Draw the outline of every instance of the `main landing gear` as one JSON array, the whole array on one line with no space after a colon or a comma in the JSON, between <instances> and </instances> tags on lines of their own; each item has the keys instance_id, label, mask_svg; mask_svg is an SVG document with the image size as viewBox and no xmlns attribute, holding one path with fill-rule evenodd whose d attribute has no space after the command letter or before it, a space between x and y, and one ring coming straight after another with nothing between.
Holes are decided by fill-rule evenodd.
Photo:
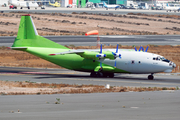
<instances>
[{"instance_id":1,"label":"main landing gear","mask_svg":"<svg viewBox=\"0 0 180 120\"><path fill-rule=\"evenodd\" d=\"M109 73L95 72L91 72L90 76L93 77L106 77L113 78L114 77L114 73Z\"/></svg>"},{"instance_id":2,"label":"main landing gear","mask_svg":"<svg viewBox=\"0 0 180 120\"><path fill-rule=\"evenodd\" d=\"M150 73L152 74L148 76L149 81L150 80L153 80L154 78L153 73Z\"/></svg>"}]
</instances>

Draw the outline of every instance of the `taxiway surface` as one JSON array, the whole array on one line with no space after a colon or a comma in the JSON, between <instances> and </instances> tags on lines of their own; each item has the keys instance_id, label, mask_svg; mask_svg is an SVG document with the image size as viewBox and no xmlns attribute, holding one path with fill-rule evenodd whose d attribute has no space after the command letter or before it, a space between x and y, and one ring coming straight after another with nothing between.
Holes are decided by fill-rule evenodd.
<instances>
[{"instance_id":1,"label":"taxiway surface","mask_svg":"<svg viewBox=\"0 0 180 120\"><path fill-rule=\"evenodd\" d=\"M66 120L108 120L117 120L121 119L132 120L150 120L154 119L163 120L175 120L180 119L179 113L180 109L180 95L179 97L180 91L176 90L177 91L164 91L144 92L104 93L82 94L66 94L44 95L12 95L8 96L4 95L0 95L0 119L5 120L13 119L14 120L30 120L34 119L43 120L50 120L48 119L57 120L61 119ZM116 78L91 78L88 73L77 72L63 69L47 69L25 68L20 68L0 67L0 80L19 81L26 81L48 83L57 83L80 84L93 84L102 85L109 84L112 86L130 86L153 87L175 87L180 86L180 76L176 75L166 74L159 74L155 75L155 80L147 80L146 75L135 75L121 74L114 77ZM60 98L60 104L55 104L56 98Z\"/></svg>"},{"instance_id":2,"label":"taxiway surface","mask_svg":"<svg viewBox=\"0 0 180 120\"><path fill-rule=\"evenodd\" d=\"M148 80L147 78L148 74L115 74L115 78L94 78L90 77L90 73L88 73L72 71L64 69L45 69L25 68L18 68L4 67L0 67L0 80L19 81L29 81L33 82L52 83L56 83L75 84L79 84L79 85L83 84L104 85L109 84L112 86L125 86L144 87L180 87L180 78L179 74L155 74L154 76L154 80Z\"/></svg>"},{"instance_id":3,"label":"taxiway surface","mask_svg":"<svg viewBox=\"0 0 180 120\"><path fill-rule=\"evenodd\" d=\"M148 35L150 36L146 35L138 36L140 35L127 36L123 35L115 36L105 35L107 36L100 36L100 42L103 44L110 45L108 44L114 45L118 44L125 45L138 45L136 46L152 44L155 45L180 45L180 35L152 35L154 36ZM84 46L96 46L97 42L96 43L97 36L45 36L46 38L51 40L62 45L67 45ZM11 37L6 36L8 37L0 37L0 46L8 46L8 47L12 46L12 45L14 41L15 37Z\"/></svg>"}]
</instances>

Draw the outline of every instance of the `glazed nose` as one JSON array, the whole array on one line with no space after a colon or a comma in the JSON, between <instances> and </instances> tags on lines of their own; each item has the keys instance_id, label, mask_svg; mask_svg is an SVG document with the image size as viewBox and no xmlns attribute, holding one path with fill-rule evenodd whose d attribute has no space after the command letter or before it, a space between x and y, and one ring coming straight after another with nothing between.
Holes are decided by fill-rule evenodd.
<instances>
[{"instance_id":1,"label":"glazed nose","mask_svg":"<svg viewBox=\"0 0 180 120\"><path fill-rule=\"evenodd\" d=\"M176 64L172 62L171 62L168 64L174 68L176 67Z\"/></svg>"},{"instance_id":2,"label":"glazed nose","mask_svg":"<svg viewBox=\"0 0 180 120\"><path fill-rule=\"evenodd\" d=\"M172 66L174 68L176 68L176 64L174 62Z\"/></svg>"}]
</instances>

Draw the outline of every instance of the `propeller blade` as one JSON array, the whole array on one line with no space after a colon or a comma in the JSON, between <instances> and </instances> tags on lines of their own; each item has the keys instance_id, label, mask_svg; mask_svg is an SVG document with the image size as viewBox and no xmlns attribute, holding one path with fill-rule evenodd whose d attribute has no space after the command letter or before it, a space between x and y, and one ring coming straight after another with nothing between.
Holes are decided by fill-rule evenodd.
<instances>
[{"instance_id":1,"label":"propeller blade","mask_svg":"<svg viewBox=\"0 0 180 120\"><path fill-rule=\"evenodd\" d=\"M137 51L136 47L134 47L135 51Z\"/></svg>"},{"instance_id":2,"label":"propeller blade","mask_svg":"<svg viewBox=\"0 0 180 120\"><path fill-rule=\"evenodd\" d=\"M102 45L101 43L100 50L100 54L102 54Z\"/></svg>"},{"instance_id":3,"label":"propeller blade","mask_svg":"<svg viewBox=\"0 0 180 120\"><path fill-rule=\"evenodd\" d=\"M118 53L118 45L117 43L116 53L112 52L113 56L114 54L114 59L118 58L117 57L121 58L121 54Z\"/></svg>"},{"instance_id":4,"label":"propeller blade","mask_svg":"<svg viewBox=\"0 0 180 120\"><path fill-rule=\"evenodd\" d=\"M144 48L142 46L142 50L144 53Z\"/></svg>"},{"instance_id":5,"label":"propeller blade","mask_svg":"<svg viewBox=\"0 0 180 120\"><path fill-rule=\"evenodd\" d=\"M116 69L116 59L115 62L114 66Z\"/></svg>"},{"instance_id":6,"label":"propeller blade","mask_svg":"<svg viewBox=\"0 0 180 120\"><path fill-rule=\"evenodd\" d=\"M118 45L117 43L116 53L118 53Z\"/></svg>"},{"instance_id":7,"label":"propeller blade","mask_svg":"<svg viewBox=\"0 0 180 120\"><path fill-rule=\"evenodd\" d=\"M100 58L102 56L100 55L96 55L96 57Z\"/></svg>"},{"instance_id":8,"label":"propeller blade","mask_svg":"<svg viewBox=\"0 0 180 120\"><path fill-rule=\"evenodd\" d=\"M113 52L111 53L115 56L117 54Z\"/></svg>"},{"instance_id":9,"label":"propeller blade","mask_svg":"<svg viewBox=\"0 0 180 120\"><path fill-rule=\"evenodd\" d=\"M145 51L146 52L147 52L149 47L148 45Z\"/></svg>"},{"instance_id":10,"label":"propeller blade","mask_svg":"<svg viewBox=\"0 0 180 120\"><path fill-rule=\"evenodd\" d=\"M140 52L142 48L143 53L144 52L144 48L141 46L140 45L139 52Z\"/></svg>"},{"instance_id":11,"label":"propeller blade","mask_svg":"<svg viewBox=\"0 0 180 120\"><path fill-rule=\"evenodd\" d=\"M100 66L102 69L102 62L100 62Z\"/></svg>"}]
</instances>

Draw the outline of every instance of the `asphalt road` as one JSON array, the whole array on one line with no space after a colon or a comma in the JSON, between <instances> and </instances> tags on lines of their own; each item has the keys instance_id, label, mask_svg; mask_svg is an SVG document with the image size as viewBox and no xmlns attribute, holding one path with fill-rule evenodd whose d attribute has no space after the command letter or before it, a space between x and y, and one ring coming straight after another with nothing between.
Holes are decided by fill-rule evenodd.
<instances>
[{"instance_id":1,"label":"asphalt road","mask_svg":"<svg viewBox=\"0 0 180 120\"><path fill-rule=\"evenodd\" d=\"M3 120L63 120L176 120L180 119L179 110L180 112L180 91L158 91L154 92L137 92L115 93L107 93L85 94L67 94L45 95L21 95L13 96L15 95L9 96L0 96L0 119ZM60 98L60 104L55 104L56 98Z\"/></svg>"},{"instance_id":2,"label":"asphalt road","mask_svg":"<svg viewBox=\"0 0 180 120\"><path fill-rule=\"evenodd\" d=\"M106 35L108 36L100 36L100 41L102 44L111 45L109 44L114 45L118 44L125 45L146 45L150 44L157 45L180 45L180 35L162 35L144 36L123 36L125 35L119 36L110 36ZM45 36L46 38L58 43L62 45L68 45L83 46L81 45L90 46L96 46L96 36ZM8 47L12 46L12 45L14 41L15 37L0 37L0 46L8 46Z\"/></svg>"},{"instance_id":3,"label":"asphalt road","mask_svg":"<svg viewBox=\"0 0 180 120\"><path fill-rule=\"evenodd\" d=\"M81 13L82 12L92 13L99 14L99 13L103 14L107 14L111 13L116 14L122 14L133 13L131 12L136 13L153 14L165 14L176 15L180 15L180 12L166 12L166 10L142 10L126 9L120 9L116 10L112 9L107 10L104 8L100 8L93 10L90 9L92 8L59 8L47 7L45 8L47 9L43 10L39 8L36 10L32 8L33 9L28 10L27 8L21 9L19 9L19 8L15 10L16 9L12 9L10 10L7 6L6 8L2 7L0 7L0 12L3 12L8 13L14 11L19 12L17 11L21 11L31 13L36 13L34 12L39 13L65 13L69 14L73 12Z\"/></svg>"},{"instance_id":4,"label":"asphalt road","mask_svg":"<svg viewBox=\"0 0 180 120\"><path fill-rule=\"evenodd\" d=\"M103 85L109 84L112 86L125 86L144 87L174 87L179 86L180 88L180 78L179 74L155 74L154 76L154 80L148 80L147 78L148 74L115 74L115 78L91 78L89 73L80 72L63 69L44 69L26 68L22 68L0 67L0 80L19 81L30 81L34 82L51 83L56 83L75 84L80 84L78 85L84 84Z\"/></svg>"},{"instance_id":5,"label":"asphalt road","mask_svg":"<svg viewBox=\"0 0 180 120\"><path fill-rule=\"evenodd\" d=\"M0 119L5 120L11 120L9 119L18 120L30 120L34 119L43 120L50 120L48 119L57 120L61 119L66 120L103 120L117 120L121 119L126 120L150 120L154 119L163 120L176 120L180 119L179 113L180 109L180 89L175 91L163 91L145 92L105 93L81 94L66 94L44 95L12 95L8 96L4 95L0 95ZM155 80L147 80L146 75L131 75L127 74L114 76L116 78L90 78L88 73L76 72L67 70L59 69L46 69L24 68L14 68L0 67L0 80L17 81L26 81L48 83L57 83L80 84L93 84L102 85L109 84L112 86L121 86L162 87L180 87L180 75L160 74L155 75ZM60 104L55 104L56 98L60 98Z\"/></svg>"}]
</instances>

